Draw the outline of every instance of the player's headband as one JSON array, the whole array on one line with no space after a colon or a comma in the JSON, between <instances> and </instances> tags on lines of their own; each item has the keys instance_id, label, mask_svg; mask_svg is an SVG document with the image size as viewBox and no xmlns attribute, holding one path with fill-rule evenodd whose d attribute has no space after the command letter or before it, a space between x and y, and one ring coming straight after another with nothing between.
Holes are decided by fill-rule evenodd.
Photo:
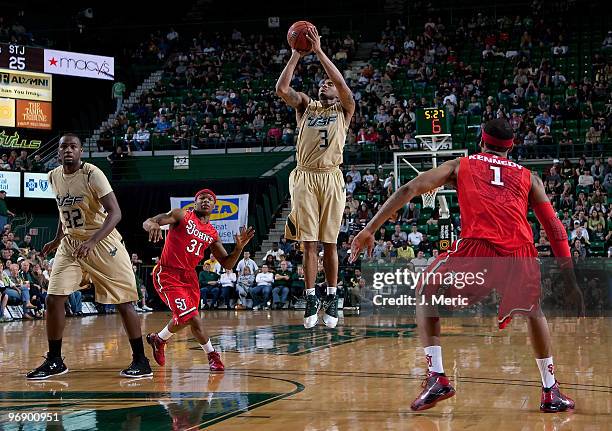
<instances>
[{"instance_id":1,"label":"player's headband","mask_svg":"<svg viewBox=\"0 0 612 431\"><path fill-rule=\"evenodd\" d=\"M212 196L215 202L216 202L217 199L215 193L209 189L202 189L196 193L194 200L197 200L200 195L204 194L208 194Z\"/></svg>"},{"instance_id":2,"label":"player's headband","mask_svg":"<svg viewBox=\"0 0 612 431\"><path fill-rule=\"evenodd\" d=\"M505 139L500 139L486 133L486 131L482 130L482 138L483 142L490 145L495 147L506 148L511 148L513 144L513 138Z\"/></svg>"}]
</instances>

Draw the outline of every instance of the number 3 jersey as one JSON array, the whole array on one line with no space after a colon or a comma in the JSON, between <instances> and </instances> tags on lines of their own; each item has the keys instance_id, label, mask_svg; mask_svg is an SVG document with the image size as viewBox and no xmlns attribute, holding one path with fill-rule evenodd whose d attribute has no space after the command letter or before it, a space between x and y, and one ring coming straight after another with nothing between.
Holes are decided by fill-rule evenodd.
<instances>
[{"instance_id":1,"label":"number 3 jersey","mask_svg":"<svg viewBox=\"0 0 612 431\"><path fill-rule=\"evenodd\" d=\"M189 271L193 271L195 268L204 257L204 252L211 244L219 239L218 233L214 226L210 223L203 223L198 217L192 209L186 211L184 217L175 225L171 227L166 239L159 264L163 267L174 268Z\"/></svg>"},{"instance_id":2,"label":"number 3 jersey","mask_svg":"<svg viewBox=\"0 0 612 431\"><path fill-rule=\"evenodd\" d=\"M302 167L317 170L326 170L340 165L343 161L343 150L348 128L345 118L344 111L340 103L336 103L326 108L318 101L311 100L302 116L298 125L299 129L299 134L296 146L297 158L297 164Z\"/></svg>"},{"instance_id":3,"label":"number 3 jersey","mask_svg":"<svg viewBox=\"0 0 612 431\"><path fill-rule=\"evenodd\" d=\"M102 225L106 218L106 212L101 202L102 198L113 191L112 187L103 172L97 167L89 163L82 163L80 168L74 174L65 174L61 165L48 173L48 178L56 198L60 219L63 225L64 234L82 240L89 239ZM116 229L111 235L120 237Z\"/></svg>"},{"instance_id":4,"label":"number 3 jersey","mask_svg":"<svg viewBox=\"0 0 612 431\"><path fill-rule=\"evenodd\" d=\"M461 158L457 182L457 192L460 209L461 223L461 237L485 240L492 244L502 255L509 254L526 244L533 244L533 234L527 218L529 195L531 187L531 174L529 170L505 158L485 153L480 153Z\"/></svg>"}]
</instances>

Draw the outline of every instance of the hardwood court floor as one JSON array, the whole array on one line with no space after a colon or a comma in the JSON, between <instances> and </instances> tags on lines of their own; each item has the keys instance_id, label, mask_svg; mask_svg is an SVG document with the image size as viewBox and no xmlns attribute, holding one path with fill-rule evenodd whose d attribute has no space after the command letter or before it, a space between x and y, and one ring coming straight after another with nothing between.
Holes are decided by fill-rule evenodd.
<instances>
[{"instance_id":1,"label":"hardwood court floor","mask_svg":"<svg viewBox=\"0 0 612 431\"><path fill-rule=\"evenodd\" d=\"M413 413L408 406L420 390L424 362L412 318L346 316L336 331L320 326L311 331L303 330L300 312L282 311L239 312L217 311L205 314L215 345L220 346L227 371L222 374L210 374L204 354L186 331L174 337L168 346L166 369L154 366L154 377L135 381L118 377L119 370L130 362L130 349L118 315L67 319L63 350L70 372L49 381L26 382L23 373L39 364L46 349L44 321L0 324L0 430L166 430L177 429L244 430L417 430L438 431L461 430L587 430L612 430L612 319L589 318L579 324L559 318L549 320L554 336L556 365L563 389L577 401L575 413L543 414L538 411L540 392L539 374L528 341L525 322L517 318L506 331L497 331L494 319L458 318L443 320L444 365L458 391L456 396L425 412ZM9 413L33 413L56 412L58 421L46 424L32 419L20 425L9 420ZM161 312L142 315L144 333L162 328L170 315Z\"/></svg>"}]
</instances>

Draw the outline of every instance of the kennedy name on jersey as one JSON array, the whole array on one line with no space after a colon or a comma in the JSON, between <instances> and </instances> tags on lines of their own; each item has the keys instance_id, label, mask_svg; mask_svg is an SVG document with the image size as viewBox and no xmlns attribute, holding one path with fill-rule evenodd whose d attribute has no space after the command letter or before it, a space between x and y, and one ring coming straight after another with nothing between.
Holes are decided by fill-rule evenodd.
<instances>
[{"instance_id":1,"label":"kennedy name on jersey","mask_svg":"<svg viewBox=\"0 0 612 431\"><path fill-rule=\"evenodd\" d=\"M504 159L500 159L496 157L488 157L481 154L477 154L475 155L470 155L468 159L475 160L486 161L484 162L495 164L517 168L520 170L524 168L523 167L511 161Z\"/></svg>"},{"instance_id":2,"label":"kennedy name on jersey","mask_svg":"<svg viewBox=\"0 0 612 431\"><path fill-rule=\"evenodd\" d=\"M337 118L337 114L332 114L334 115L325 116L321 115L317 116L308 116L307 121L307 126L310 127L320 127L329 125L331 123L336 122Z\"/></svg>"},{"instance_id":3,"label":"kennedy name on jersey","mask_svg":"<svg viewBox=\"0 0 612 431\"><path fill-rule=\"evenodd\" d=\"M68 207L73 206L84 201L84 197L80 196L72 196L68 193L64 196L57 195L56 198L58 208L59 207L64 207L64 206Z\"/></svg>"},{"instance_id":4,"label":"kennedy name on jersey","mask_svg":"<svg viewBox=\"0 0 612 431\"><path fill-rule=\"evenodd\" d=\"M212 237L205 233L198 230L194 221L193 220L189 220L187 224L186 229L187 233L194 236L207 243L210 244L213 242L213 237Z\"/></svg>"}]
</instances>

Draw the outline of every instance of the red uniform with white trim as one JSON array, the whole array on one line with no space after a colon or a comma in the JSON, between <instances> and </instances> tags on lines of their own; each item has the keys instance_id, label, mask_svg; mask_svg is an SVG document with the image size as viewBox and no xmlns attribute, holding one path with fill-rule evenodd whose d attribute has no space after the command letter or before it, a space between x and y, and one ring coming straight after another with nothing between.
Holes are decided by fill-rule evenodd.
<instances>
[{"instance_id":1,"label":"red uniform with white trim","mask_svg":"<svg viewBox=\"0 0 612 431\"><path fill-rule=\"evenodd\" d=\"M204 252L212 243L217 241L219 237L218 232L212 224L201 222L192 209L185 212L183 219L176 225L171 227L166 239L160 260L153 271L153 278L154 286L160 297L172 311L175 324L182 324L187 322L198 313L198 308L200 297L199 282L195 268L204 256Z\"/></svg>"},{"instance_id":2,"label":"red uniform with white trim","mask_svg":"<svg viewBox=\"0 0 612 431\"><path fill-rule=\"evenodd\" d=\"M442 254L427 268L428 272L448 274L468 273L481 274L482 283L465 284L460 288L452 284L444 287L434 284L427 284L424 290L426 295L443 294L447 297L456 298L460 295L468 300L470 306L486 297L495 289L502 298L499 304L498 316L500 328L505 328L514 312L534 312L539 310L540 286L540 271L531 228L527 218L531 180L531 174L529 170L505 158L485 153L480 153L461 158L457 178L457 191L461 220L461 238L453 243L447 252ZM423 293L423 285L418 287L419 293Z\"/></svg>"}]
</instances>

